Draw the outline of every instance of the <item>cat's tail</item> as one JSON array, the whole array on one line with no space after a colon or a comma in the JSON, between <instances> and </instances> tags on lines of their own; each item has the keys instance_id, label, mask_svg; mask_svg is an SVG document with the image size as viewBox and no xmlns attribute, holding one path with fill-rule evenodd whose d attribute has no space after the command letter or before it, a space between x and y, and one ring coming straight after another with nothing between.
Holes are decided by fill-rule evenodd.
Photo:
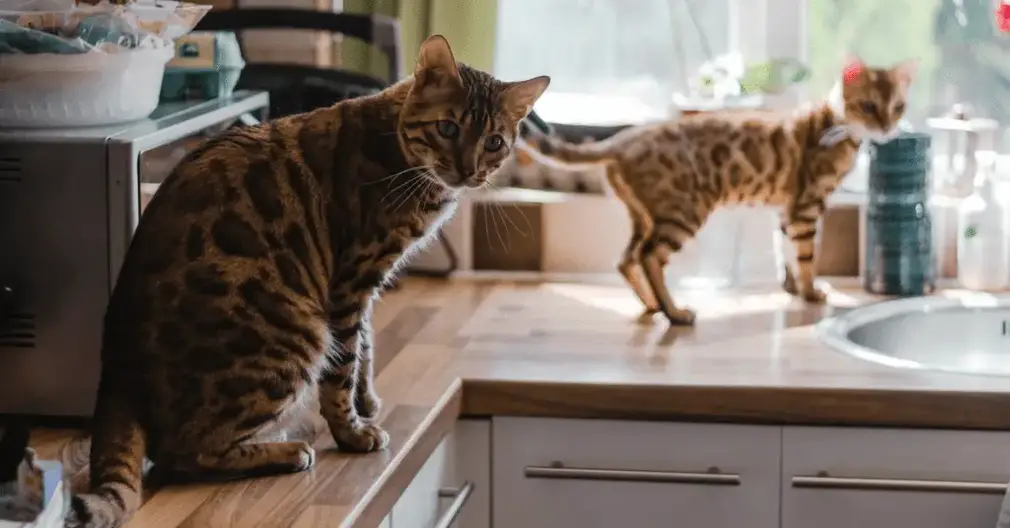
<instances>
[{"instance_id":1,"label":"cat's tail","mask_svg":"<svg viewBox=\"0 0 1010 528\"><path fill-rule=\"evenodd\" d=\"M555 160L567 163L600 163L608 161L615 156L614 142L609 139L605 140L578 144L566 141L556 136L547 134L537 131L533 131L523 135L517 143L518 148L531 149L542 155Z\"/></svg>"},{"instance_id":2,"label":"cat's tail","mask_svg":"<svg viewBox=\"0 0 1010 528\"><path fill-rule=\"evenodd\" d=\"M61 448L60 457L64 479L69 479L71 490L85 490L90 489L89 461L91 445L91 437L87 434L82 434L75 437Z\"/></svg>"},{"instance_id":3,"label":"cat's tail","mask_svg":"<svg viewBox=\"0 0 1010 528\"><path fill-rule=\"evenodd\" d=\"M90 492L72 497L71 508L66 525L69 528L116 528L122 526L140 506L142 477L146 440L131 400L123 395L103 379L100 385L91 441L90 466Z\"/></svg>"}]
</instances>

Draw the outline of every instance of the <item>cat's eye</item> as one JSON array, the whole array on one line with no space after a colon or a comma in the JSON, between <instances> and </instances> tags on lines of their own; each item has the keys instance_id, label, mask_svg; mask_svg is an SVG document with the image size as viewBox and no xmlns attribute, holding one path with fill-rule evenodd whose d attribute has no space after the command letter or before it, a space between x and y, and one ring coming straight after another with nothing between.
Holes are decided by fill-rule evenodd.
<instances>
[{"instance_id":1,"label":"cat's eye","mask_svg":"<svg viewBox=\"0 0 1010 528\"><path fill-rule=\"evenodd\" d=\"M459 134L459 126L454 122L450 120L439 120L436 125L437 132L442 136L448 139L455 139Z\"/></svg>"},{"instance_id":2,"label":"cat's eye","mask_svg":"<svg viewBox=\"0 0 1010 528\"><path fill-rule=\"evenodd\" d=\"M484 142L484 150L487 152L496 152L500 150L504 147L504 139L499 135L493 135L486 138Z\"/></svg>"},{"instance_id":3,"label":"cat's eye","mask_svg":"<svg viewBox=\"0 0 1010 528\"><path fill-rule=\"evenodd\" d=\"M860 107L862 111L867 114L877 114L877 107L875 103L869 101L865 101L860 103Z\"/></svg>"},{"instance_id":4,"label":"cat's eye","mask_svg":"<svg viewBox=\"0 0 1010 528\"><path fill-rule=\"evenodd\" d=\"M904 112L905 108L905 103L903 102L899 102L894 105L894 112L897 114L901 114Z\"/></svg>"}]
</instances>

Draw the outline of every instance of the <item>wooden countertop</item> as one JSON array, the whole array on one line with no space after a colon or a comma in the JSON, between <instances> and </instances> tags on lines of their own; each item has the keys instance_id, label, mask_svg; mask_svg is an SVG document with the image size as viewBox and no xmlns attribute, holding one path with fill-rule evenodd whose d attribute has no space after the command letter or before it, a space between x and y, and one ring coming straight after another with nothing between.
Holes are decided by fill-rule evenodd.
<instances>
[{"instance_id":1,"label":"wooden countertop","mask_svg":"<svg viewBox=\"0 0 1010 528\"><path fill-rule=\"evenodd\" d=\"M772 287L731 293L697 292L677 297L700 312L696 328L671 328L658 318L649 325L635 320L640 309L629 290L616 280L594 283L409 280L401 290L387 293L375 313L378 389L385 403L381 421L393 437L388 451L370 455L337 454L321 420L316 419L318 458L313 470L300 474L227 483L169 487L155 491L128 527L298 527L331 526L370 528L378 525L431 452L459 416L507 415L762 423L993 429L1010 430L1010 383L1004 378L903 371L867 363L830 350L818 343L811 325L826 313L874 300L851 290L835 290L829 307L808 307ZM67 435L67 431L41 431L32 440L49 457Z\"/></svg>"}]
</instances>

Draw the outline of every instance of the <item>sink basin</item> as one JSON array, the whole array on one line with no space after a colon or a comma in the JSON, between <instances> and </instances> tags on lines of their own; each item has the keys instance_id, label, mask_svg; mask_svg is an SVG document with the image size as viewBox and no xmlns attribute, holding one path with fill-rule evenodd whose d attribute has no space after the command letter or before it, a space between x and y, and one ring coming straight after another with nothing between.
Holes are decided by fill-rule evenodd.
<instances>
[{"instance_id":1,"label":"sink basin","mask_svg":"<svg viewBox=\"0 0 1010 528\"><path fill-rule=\"evenodd\" d=\"M1010 376L1010 295L973 294L962 298L931 296L908 298L877 303L854 309L844 314L823 319L816 327L820 339L831 348L864 360L896 368L928 370L981 375Z\"/></svg>"}]
</instances>

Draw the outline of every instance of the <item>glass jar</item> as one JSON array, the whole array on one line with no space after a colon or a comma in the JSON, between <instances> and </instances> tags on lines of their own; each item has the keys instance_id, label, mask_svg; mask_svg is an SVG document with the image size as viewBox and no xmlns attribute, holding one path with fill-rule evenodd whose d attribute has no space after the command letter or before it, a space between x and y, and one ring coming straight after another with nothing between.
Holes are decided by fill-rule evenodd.
<instances>
[{"instance_id":1,"label":"glass jar","mask_svg":"<svg viewBox=\"0 0 1010 528\"><path fill-rule=\"evenodd\" d=\"M935 290L935 270L932 248L932 228L929 206L929 174L931 163L930 136L923 133L904 133L886 144L869 144L870 160L867 200L863 287L870 293L885 295L910 296L929 294Z\"/></svg>"}]
</instances>

